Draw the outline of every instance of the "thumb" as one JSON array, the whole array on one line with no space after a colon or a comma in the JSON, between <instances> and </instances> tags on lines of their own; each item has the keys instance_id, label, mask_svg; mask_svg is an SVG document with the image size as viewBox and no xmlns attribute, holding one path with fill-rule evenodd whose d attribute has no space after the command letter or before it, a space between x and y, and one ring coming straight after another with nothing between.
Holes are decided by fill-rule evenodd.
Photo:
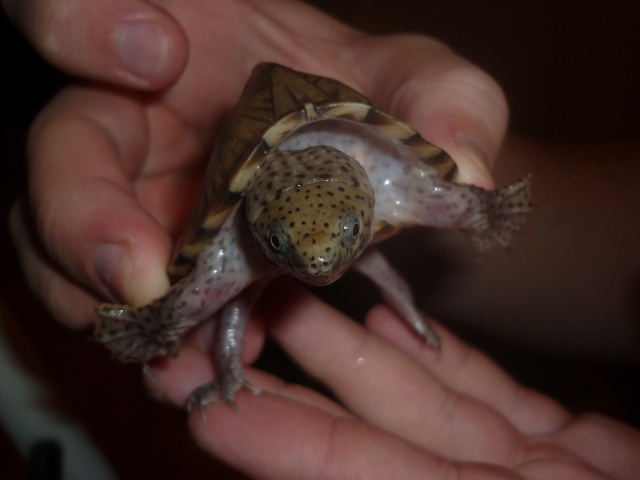
<instances>
[{"instance_id":1,"label":"thumb","mask_svg":"<svg viewBox=\"0 0 640 480\"><path fill-rule=\"evenodd\" d=\"M164 88L175 81L185 67L188 54L188 44L184 31L169 14L145 1L133 0L93 0L89 2L79 2L75 0L2 0L2 4L11 20L27 37L37 51L48 61L58 68L70 74L124 86L148 90Z\"/></svg>"},{"instance_id":2,"label":"thumb","mask_svg":"<svg viewBox=\"0 0 640 480\"><path fill-rule=\"evenodd\" d=\"M492 78L439 42L428 37L412 35L396 35L383 37L366 37L366 49L361 55L369 84L367 90L373 93L374 99L418 130L425 139L445 150L456 162L459 168L457 181L489 188L493 185L490 172L505 134L508 118L508 107L502 90Z\"/></svg>"}]
</instances>

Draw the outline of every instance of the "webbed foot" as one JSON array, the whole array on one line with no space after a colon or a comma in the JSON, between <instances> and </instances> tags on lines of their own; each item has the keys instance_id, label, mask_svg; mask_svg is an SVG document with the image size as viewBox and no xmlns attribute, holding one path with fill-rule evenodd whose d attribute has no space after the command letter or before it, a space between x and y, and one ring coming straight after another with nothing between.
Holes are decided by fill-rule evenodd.
<instances>
[{"instance_id":1,"label":"webbed foot","mask_svg":"<svg viewBox=\"0 0 640 480\"><path fill-rule=\"evenodd\" d=\"M497 245L506 248L510 244L513 234L521 230L526 220L527 214L534 210L530 197L530 191L529 186L530 178L528 177L492 191L488 191L475 187L471 187L477 194L481 202L481 207L468 221L464 227L476 251L483 252Z\"/></svg>"},{"instance_id":2,"label":"webbed foot","mask_svg":"<svg viewBox=\"0 0 640 480\"><path fill-rule=\"evenodd\" d=\"M181 329L172 330L165 328L151 305L135 308L119 305L103 304L95 310L99 318L94 329L94 336L97 341L107 346L116 358L123 362L133 362L146 363L154 358L168 355L177 356L180 346L180 339L185 330Z\"/></svg>"}]
</instances>

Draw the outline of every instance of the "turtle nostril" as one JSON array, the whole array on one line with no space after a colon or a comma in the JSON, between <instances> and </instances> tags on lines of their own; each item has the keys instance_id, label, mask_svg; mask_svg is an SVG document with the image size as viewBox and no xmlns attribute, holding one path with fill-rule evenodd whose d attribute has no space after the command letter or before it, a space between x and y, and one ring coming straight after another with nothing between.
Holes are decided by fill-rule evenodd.
<instances>
[{"instance_id":1,"label":"turtle nostril","mask_svg":"<svg viewBox=\"0 0 640 480\"><path fill-rule=\"evenodd\" d=\"M320 262L316 261L309 264L308 269L309 273L316 275L321 274L325 274L331 271L331 266L330 262L324 260Z\"/></svg>"}]
</instances>

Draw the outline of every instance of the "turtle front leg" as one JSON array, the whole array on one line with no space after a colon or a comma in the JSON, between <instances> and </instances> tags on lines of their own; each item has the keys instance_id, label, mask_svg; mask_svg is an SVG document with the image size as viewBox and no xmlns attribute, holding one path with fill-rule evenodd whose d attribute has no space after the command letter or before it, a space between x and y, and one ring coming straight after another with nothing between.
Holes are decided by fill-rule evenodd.
<instances>
[{"instance_id":1,"label":"turtle front leg","mask_svg":"<svg viewBox=\"0 0 640 480\"><path fill-rule=\"evenodd\" d=\"M95 311L99 317L95 327L94 335L97 341L107 346L118 360L125 362L137 362L146 364L152 359L166 355L177 356L179 351L182 338L193 327L211 318L229 299L234 298L250 280L250 274L241 277L234 273L229 275L220 274L215 276L203 274L199 271L195 271L168 290L165 295L146 305L137 308L124 305L102 304Z\"/></svg>"},{"instance_id":2,"label":"turtle front leg","mask_svg":"<svg viewBox=\"0 0 640 480\"><path fill-rule=\"evenodd\" d=\"M477 251L484 252L496 246L508 247L514 234L522 229L527 217L534 209L530 196L529 178L525 178L495 190L488 191L473 185L459 184L445 180L423 169L414 169L411 175L406 175L396 182L391 181L386 185L387 177L376 172L376 220L398 228L417 226L460 229L466 234Z\"/></svg>"},{"instance_id":3,"label":"turtle front leg","mask_svg":"<svg viewBox=\"0 0 640 480\"><path fill-rule=\"evenodd\" d=\"M424 316L417 309L409 286L399 273L388 263L386 259L377 249L369 248L363 253L353 265L354 269L372 280L379 288L385 301L401 315L420 335L424 336L428 345L439 350L440 344L440 339L438 335L429 324Z\"/></svg>"},{"instance_id":4,"label":"turtle front leg","mask_svg":"<svg viewBox=\"0 0 640 480\"><path fill-rule=\"evenodd\" d=\"M267 267L266 262L258 256L253 244L246 245L242 239L253 240L247 233L246 219L233 215L199 254L196 265L190 273L175 284L161 297L146 305L135 308L123 305L103 304L95 310L98 318L95 328L95 337L98 342L106 345L119 361L147 363L154 358L168 355L177 356L183 336L193 327L208 320L256 279L262 276Z\"/></svg>"},{"instance_id":5,"label":"turtle front leg","mask_svg":"<svg viewBox=\"0 0 640 480\"><path fill-rule=\"evenodd\" d=\"M216 379L196 388L190 395L187 406L189 412L199 405L204 416L204 409L210 402L223 401L236 410L235 395L240 388L245 387L257 394L260 390L250 384L247 379L242 361L243 344L246 328L251 311L257 299L264 288L266 282L257 282L227 303L219 313L214 349L214 355L216 367Z\"/></svg>"}]
</instances>

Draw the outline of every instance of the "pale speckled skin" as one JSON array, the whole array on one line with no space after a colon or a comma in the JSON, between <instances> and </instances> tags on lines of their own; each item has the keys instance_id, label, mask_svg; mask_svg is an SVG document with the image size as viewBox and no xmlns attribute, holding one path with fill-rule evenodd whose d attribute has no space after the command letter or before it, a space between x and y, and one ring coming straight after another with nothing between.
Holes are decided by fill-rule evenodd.
<instances>
[{"instance_id":1,"label":"pale speckled skin","mask_svg":"<svg viewBox=\"0 0 640 480\"><path fill-rule=\"evenodd\" d=\"M246 198L247 216L259 246L267 258L286 269L299 279L314 285L325 285L333 282L341 276L372 238L375 195L364 169L355 159L336 149L321 145L294 151L273 151L257 170L248 185Z\"/></svg>"},{"instance_id":2,"label":"pale speckled skin","mask_svg":"<svg viewBox=\"0 0 640 480\"><path fill-rule=\"evenodd\" d=\"M438 348L439 340L415 306L408 286L376 249L366 246L401 228L411 226L426 226L461 229L468 235L477 250L483 251L495 245L508 245L514 232L520 229L531 207L527 179L491 192L445 180L438 170L427 165L400 142L392 141L365 123L335 119L313 122L295 131L268 153L250 177L242 203L238 204L198 255L195 268L158 300L138 309L104 304L96 311L100 317L96 329L96 339L108 346L119 360L146 363L155 357L178 354L181 338L192 327L204 321L217 318L218 323L215 353L218 375L214 381L195 390L188 407L223 400L232 405L237 389L248 385L241 360L242 341L249 313L264 285L275 276L287 272L310 284L322 285L334 281L351 266L378 284L386 301L399 312L430 345Z\"/></svg>"}]
</instances>

